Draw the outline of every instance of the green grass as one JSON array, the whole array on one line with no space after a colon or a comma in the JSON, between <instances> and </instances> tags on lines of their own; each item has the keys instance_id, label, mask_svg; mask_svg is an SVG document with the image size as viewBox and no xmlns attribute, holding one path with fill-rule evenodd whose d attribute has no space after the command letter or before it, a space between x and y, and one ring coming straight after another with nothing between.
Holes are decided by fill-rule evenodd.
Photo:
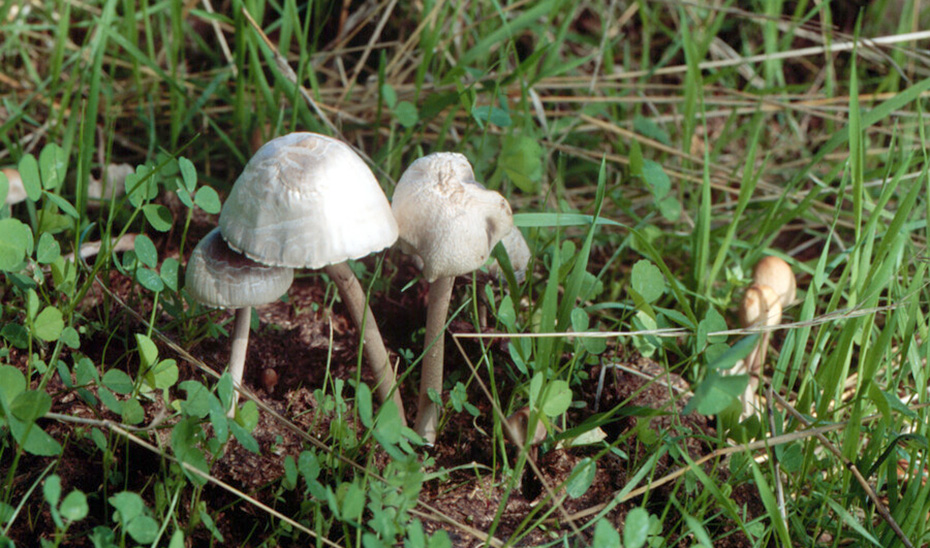
<instances>
[{"instance_id":1,"label":"green grass","mask_svg":"<svg viewBox=\"0 0 930 548\"><path fill-rule=\"evenodd\" d=\"M240 0L228 3L93 1L0 4L0 166L18 166L30 199L0 210L0 543L96 546L214 544L274 545L441 546L479 540L495 546L547 542L557 545L922 546L930 542L927 289L928 167L924 115L930 85L921 40L846 47L851 39L901 35L928 27L927 7L915 0L872 2L862 14L829 11L834 3L759 1L721 9L689 4L543 1L511 4L479 1L363 4L343 13L343 3ZM181 286L186 256L209 226L255 144L295 130L322 132L349 141L367 160L388 194L409 162L435 150L465 152L481 181L508 197L535 255L527 281L489 284L478 278L456 288L449 327L480 326L485 306L491 335L455 337L457 371L447 367L442 440L480 440L486 459L472 463L419 447L352 370L338 367L350 338L336 333L322 360L325 382L303 388L317 407L295 415L281 397L249 400L231 422L222 415L233 386L205 345L226 349L229 316L192 304ZM781 255L795 269L801 291L773 339L760 394L770 386L782 399L768 415L738 423L732 410L745 378L720 374L748 344L737 345L749 331L729 331L755 263L765 254ZM550 431L537 458L568 463L516 520L509 512L538 461L505 445L500 419L527 404ZM374 301L414 303L419 286L398 251L355 265ZM665 371L594 412L590 401L601 366L646 355ZM136 168L122 196L100 200L87 192L105 164L125 162ZM408 396L414 394L424 340L420 325L395 344ZM455 519L441 502L462 487L488 494L487 521ZM310 272L300 278L325 298L310 310L290 305L304 322L325 322L323 312L342 314L328 280ZM83 243L140 233L129 253L102 252L85 263L65 256ZM237 461L250 452L274 474L258 486L236 482ZM556 446L600 429L615 435L581 448ZM690 383L689 395L661 388L673 373ZM276 331L264 318L253 325L253 341ZM641 398L665 390L667 397L648 410ZM878 498L870 497L852 470L859 471ZM249 529L238 523L243 515L261 518ZM702 418L679 413L687 402Z\"/></svg>"}]
</instances>

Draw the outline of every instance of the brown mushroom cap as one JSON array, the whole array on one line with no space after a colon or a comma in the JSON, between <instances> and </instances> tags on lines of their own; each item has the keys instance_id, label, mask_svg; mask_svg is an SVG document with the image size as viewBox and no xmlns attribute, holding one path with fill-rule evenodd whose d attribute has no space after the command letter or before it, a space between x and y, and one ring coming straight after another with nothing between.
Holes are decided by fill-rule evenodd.
<instances>
[{"instance_id":1,"label":"brown mushroom cap","mask_svg":"<svg viewBox=\"0 0 930 548\"><path fill-rule=\"evenodd\" d=\"M796 279L788 263L776 256L765 256L759 261L755 267L753 275L753 280L755 284L767 286L771 288L778 294L782 308L789 306L795 299L796 295Z\"/></svg>"},{"instance_id":2,"label":"brown mushroom cap","mask_svg":"<svg viewBox=\"0 0 930 548\"><path fill-rule=\"evenodd\" d=\"M766 285L754 284L747 289L739 310L739 319L742 326L747 327L775 326L780 322L782 312L781 299L774 289Z\"/></svg>"},{"instance_id":3,"label":"brown mushroom cap","mask_svg":"<svg viewBox=\"0 0 930 548\"><path fill-rule=\"evenodd\" d=\"M392 208L397 219L402 244L406 250L415 252L422 259L424 276L430 283L441 277L452 277L469 273L483 265L495 245L514 228L511 209L505 198L498 193L487 189L476 182L471 166L463 154L445 152L431 154L413 162L399 180L393 196Z\"/></svg>"},{"instance_id":4,"label":"brown mushroom cap","mask_svg":"<svg viewBox=\"0 0 930 548\"><path fill-rule=\"evenodd\" d=\"M4 203L10 205L24 201L27 197L27 196L21 176L18 170L13 168L2 168L0 170L7 178L9 186L7 195Z\"/></svg>"},{"instance_id":5,"label":"brown mushroom cap","mask_svg":"<svg viewBox=\"0 0 930 548\"><path fill-rule=\"evenodd\" d=\"M198 301L208 306L224 308L240 308L263 305L272 302L285 293L293 282L293 270L289 268L267 266L256 262L231 249L224 241L217 227L200 241L192 253L185 273L185 285L189 293Z\"/></svg>"},{"instance_id":6,"label":"brown mushroom cap","mask_svg":"<svg viewBox=\"0 0 930 548\"><path fill-rule=\"evenodd\" d=\"M515 412L506 419L512 430L504 429L504 431L510 441L517 446L523 446L526 442L529 425L530 411L528 407L523 407ZM543 441L548 434L545 425L540 417L536 424L534 435L530 441L530 445L537 445Z\"/></svg>"},{"instance_id":7,"label":"brown mushroom cap","mask_svg":"<svg viewBox=\"0 0 930 548\"><path fill-rule=\"evenodd\" d=\"M397 225L383 191L368 167L348 145L333 138L311 133L293 133L269 141L255 153L236 182L220 213L219 226L223 236L232 248L263 264L296 268L317 268L364 256L392 245L397 239Z\"/></svg>"}]
</instances>

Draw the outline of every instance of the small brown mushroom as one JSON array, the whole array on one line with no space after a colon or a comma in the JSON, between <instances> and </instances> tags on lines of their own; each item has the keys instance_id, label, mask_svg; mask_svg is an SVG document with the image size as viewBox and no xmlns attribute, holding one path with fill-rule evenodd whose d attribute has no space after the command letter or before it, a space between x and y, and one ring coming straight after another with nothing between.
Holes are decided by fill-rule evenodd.
<instances>
[{"instance_id":1,"label":"small brown mushroom","mask_svg":"<svg viewBox=\"0 0 930 548\"><path fill-rule=\"evenodd\" d=\"M17 169L7 167L0 170L6 177L8 181L8 192L5 200L5 204L10 205L24 201L27 197L27 196L21 175Z\"/></svg>"},{"instance_id":2,"label":"small brown mushroom","mask_svg":"<svg viewBox=\"0 0 930 548\"><path fill-rule=\"evenodd\" d=\"M782 310L793 303L796 297L796 279L788 263L776 256L764 256L757 264L754 270L753 277L754 284L771 287L779 297Z\"/></svg>"}]
</instances>

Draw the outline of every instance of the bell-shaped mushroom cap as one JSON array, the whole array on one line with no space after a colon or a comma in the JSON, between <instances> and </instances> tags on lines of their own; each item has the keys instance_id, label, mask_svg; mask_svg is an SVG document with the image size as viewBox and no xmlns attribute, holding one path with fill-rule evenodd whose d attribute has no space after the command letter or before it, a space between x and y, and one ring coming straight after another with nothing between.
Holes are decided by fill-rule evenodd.
<instances>
[{"instance_id":1,"label":"bell-shaped mushroom cap","mask_svg":"<svg viewBox=\"0 0 930 548\"><path fill-rule=\"evenodd\" d=\"M232 248L263 264L296 268L317 268L364 256L392 245L397 239L397 225L383 191L368 167L348 145L333 138L311 133L293 133L269 141L255 153L236 182L220 213L219 226L223 236Z\"/></svg>"},{"instance_id":2,"label":"bell-shaped mushroom cap","mask_svg":"<svg viewBox=\"0 0 930 548\"><path fill-rule=\"evenodd\" d=\"M771 287L779 296L781 304L783 308L788 306L795 300L796 294L796 279L790 267L785 261L778 257L774 256L764 256L757 264L754 270L753 279L754 283Z\"/></svg>"},{"instance_id":3,"label":"bell-shaped mushroom cap","mask_svg":"<svg viewBox=\"0 0 930 548\"><path fill-rule=\"evenodd\" d=\"M476 270L487 260L492 249L514 227L511 209L505 198L496 192L486 189L475 181L473 170L464 155L456 153L434 153L414 161L401 177L394 192L392 207L398 223L401 241L405 249L414 251L422 259L424 276L430 283L441 277L462 275Z\"/></svg>"},{"instance_id":4,"label":"bell-shaped mushroom cap","mask_svg":"<svg viewBox=\"0 0 930 548\"><path fill-rule=\"evenodd\" d=\"M776 326L781 320L782 308L780 298L776 291L767 285L755 284L747 289L742 301L739 312L739 321L743 327Z\"/></svg>"},{"instance_id":5,"label":"bell-shaped mushroom cap","mask_svg":"<svg viewBox=\"0 0 930 548\"><path fill-rule=\"evenodd\" d=\"M272 302L285 293L293 282L293 269L262 265L229 248L216 227L200 241L192 253L186 269L185 285L189 293L198 301L209 306L224 308L241 308L266 304Z\"/></svg>"}]
</instances>

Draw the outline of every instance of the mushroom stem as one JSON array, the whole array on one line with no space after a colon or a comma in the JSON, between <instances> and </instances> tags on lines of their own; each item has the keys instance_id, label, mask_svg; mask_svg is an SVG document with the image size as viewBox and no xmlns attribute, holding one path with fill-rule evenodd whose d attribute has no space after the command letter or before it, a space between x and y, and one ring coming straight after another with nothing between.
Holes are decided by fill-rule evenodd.
<instances>
[{"instance_id":1,"label":"mushroom stem","mask_svg":"<svg viewBox=\"0 0 930 548\"><path fill-rule=\"evenodd\" d=\"M430 285L428 297L427 319L424 343L426 347L422 370L415 430L431 445L435 442L438 423L438 408L429 398L430 387L440 395L442 391L444 352L444 331L454 283L454 276L439 277Z\"/></svg>"},{"instance_id":2,"label":"mushroom stem","mask_svg":"<svg viewBox=\"0 0 930 548\"><path fill-rule=\"evenodd\" d=\"M234 418L237 407L244 369L251 321L251 307L248 306L236 309L234 328L232 336L229 368L229 372L233 380L234 390L232 397L231 406L226 415L230 418Z\"/></svg>"},{"instance_id":3,"label":"mushroom stem","mask_svg":"<svg viewBox=\"0 0 930 548\"><path fill-rule=\"evenodd\" d=\"M396 375L390 363L387 351L373 314L366 301L366 295L361 285L347 264L344 262L326 266L324 270L334 282L356 326L363 331L363 352L376 380L376 392L381 402L386 402L390 396L396 405L403 425L407 424L400 392L396 384Z\"/></svg>"}]
</instances>

